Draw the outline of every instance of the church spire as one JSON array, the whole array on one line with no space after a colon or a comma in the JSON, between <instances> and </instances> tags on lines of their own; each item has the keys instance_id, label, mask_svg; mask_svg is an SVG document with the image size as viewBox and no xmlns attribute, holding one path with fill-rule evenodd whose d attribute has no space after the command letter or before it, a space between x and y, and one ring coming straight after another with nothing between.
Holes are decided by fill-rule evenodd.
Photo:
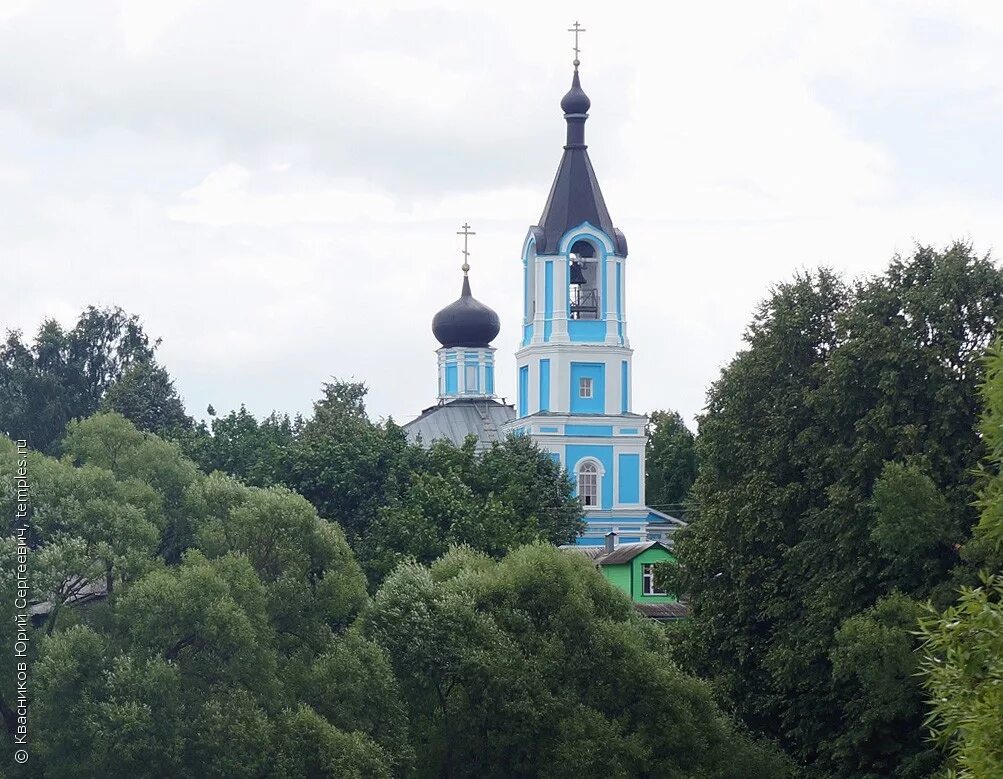
<instances>
[{"instance_id":1,"label":"church spire","mask_svg":"<svg viewBox=\"0 0 1003 779\"><path fill-rule=\"evenodd\" d=\"M591 103L581 86L579 75L580 60L579 35L586 31L576 19L573 26L567 30L574 33L574 58L573 63L574 69L572 86L568 93L561 99L561 107L564 112L567 125L567 144L564 148L586 148L584 142L584 126Z\"/></svg>"},{"instance_id":2,"label":"church spire","mask_svg":"<svg viewBox=\"0 0 1003 779\"><path fill-rule=\"evenodd\" d=\"M536 250L541 254L556 254L560 240L569 230L587 222L605 233L614 245L619 256L627 256L627 244L623 233L615 228L606 205L585 145L584 126L592 103L580 84L578 35L586 30L577 21L569 31L575 33L574 68L571 88L563 97L560 104L567 124L566 145L552 187L536 230L541 233L537 235Z\"/></svg>"}]
</instances>

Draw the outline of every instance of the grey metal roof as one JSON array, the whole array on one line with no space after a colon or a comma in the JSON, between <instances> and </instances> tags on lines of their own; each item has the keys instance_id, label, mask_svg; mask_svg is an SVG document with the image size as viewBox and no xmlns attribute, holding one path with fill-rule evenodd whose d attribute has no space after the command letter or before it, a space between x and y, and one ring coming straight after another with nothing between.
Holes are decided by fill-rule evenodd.
<instances>
[{"instance_id":1,"label":"grey metal roof","mask_svg":"<svg viewBox=\"0 0 1003 779\"><path fill-rule=\"evenodd\" d=\"M671 549L665 544L656 540L621 544L608 554L603 546L590 546L564 545L559 548L563 550L579 553L587 557L598 565L617 564L627 563L643 552L654 547L658 547L671 554Z\"/></svg>"},{"instance_id":2,"label":"grey metal roof","mask_svg":"<svg viewBox=\"0 0 1003 779\"><path fill-rule=\"evenodd\" d=\"M492 443L503 439L502 426L515 417L514 407L488 398L461 398L425 409L419 417L403 425L408 441L414 443L420 442L427 447L437 440L448 440L459 447L470 433L477 437L477 449L482 450L488 448Z\"/></svg>"},{"instance_id":3,"label":"grey metal roof","mask_svg":"<svg viewBox=\"0 0 1003 779\"><path fill-rule=\"evenodd\" d=\"M670 549L664 544L659 541L643 541L645 542L627 543L618 545L611 553L605 554L596 560L599 565L620 564L627 563L643 552L655 547L660 548L670 553Z\"/></svg>"},{"instance_id":4,"label":"grey metal roof","mask_svg":"<svg viewBox=\"0 0 1003 779\"><path fill-rule=\"evenodd\" d=\"M660 621L666 621L685 618L688 614L688 605L679 601L674 603L655 603L651 604L639 603L634 604L635 608L644 615L652 619Z\"/></svg>"}]
</instances>

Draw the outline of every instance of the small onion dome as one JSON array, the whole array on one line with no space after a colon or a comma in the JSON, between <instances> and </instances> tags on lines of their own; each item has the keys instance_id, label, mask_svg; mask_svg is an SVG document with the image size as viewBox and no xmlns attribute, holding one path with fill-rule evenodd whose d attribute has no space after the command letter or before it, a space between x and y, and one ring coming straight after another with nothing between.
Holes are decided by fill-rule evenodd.
<instances>
[{"instance_id":1,"label":"small onion dome","mask_svg":"<svg viewBox=\"0 0 1003 779\"><path fill-rule=\"evenodd\" d=\"M577 67L574 72L572 87L565 95L562 99L560 105L565 114L586 114L591 106L591 102L581 86Z\"/></svg>"},{"instance_id":2,"label":"small onion dome","mask_svg":"<svg viewBox=\"0 0 1003 779\"><path fill-rule=\"evenodd\" d=\"M500 330L499 316L490 308L472 297L468 278L464 276L462 290L460 298L437 313L433 318L432 327L433 334L443 347L487 347Z\"/></svg>"}]
</instances>

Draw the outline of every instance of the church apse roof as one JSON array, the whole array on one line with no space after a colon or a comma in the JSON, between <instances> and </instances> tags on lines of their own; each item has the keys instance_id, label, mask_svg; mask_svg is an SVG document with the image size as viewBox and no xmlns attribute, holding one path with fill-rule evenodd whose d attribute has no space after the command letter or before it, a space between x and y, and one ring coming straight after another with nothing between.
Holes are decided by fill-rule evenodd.
<instances>
[{"instance_id":1,"label":"church apse roof","mask_svg":"<svg viewBox=\"0 0 1003 779\"><path fill-rule=\"evenodd\" d=\"M413 443L419 440L427 447L437 440L447 440L458 446L462 445L468 435L477 436L477 451L489 448L492 443L503 438L501 427L516 416L514 407L489 398L461 398L426 408L420 416L403 426L408 441Z\"/></svg>"}]
</instances>

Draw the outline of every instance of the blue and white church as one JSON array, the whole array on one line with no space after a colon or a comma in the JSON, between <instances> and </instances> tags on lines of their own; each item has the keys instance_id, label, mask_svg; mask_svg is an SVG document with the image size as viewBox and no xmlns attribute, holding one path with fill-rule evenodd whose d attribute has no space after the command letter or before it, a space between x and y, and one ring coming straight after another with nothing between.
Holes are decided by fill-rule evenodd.
<instances>
[{"instance_id":1,"label":"blue and white church","mask_svg":"<svg viewBox=\"0 0 1003 779\"><path fill-rule=\"evenodd\" d=\"M632 404L633 354L628 337L626 295L628 249L625 234L615 227L603 197L585 142L585 127L591 103L581 85L576 58L571 88L560 102L566 124L566 144L539 223L529 228L522 248L523 305L520 346L516 354L518 384L515 408L496 401L483 368L493 364L493 352L483 334L444 338L437 324L432 327L444 348L439 350L440 403L404 427L410 439L426 442L445 436L455 441L472 432L484 446L498 433L529 436L566 467L584 507L587 529L577 543L588 546L601 545L612 531L620 543L650 540L670 541L673 533L684 522L645 505L645 457L647 416L634 412ZM460 354L453 358L452 343L463 344L462 359L478 365L473 393L468 389L475 373L463 363L464 384L460 384ZM487 315L482 313L460 326L476 329ZM466 275L460 303L470 294ZM456 379L447 372L452 361L457 363ZM465 426L460 417L473 407ZM493 414L486 432L484 416Z\"/></svg>"}]
</instances>

